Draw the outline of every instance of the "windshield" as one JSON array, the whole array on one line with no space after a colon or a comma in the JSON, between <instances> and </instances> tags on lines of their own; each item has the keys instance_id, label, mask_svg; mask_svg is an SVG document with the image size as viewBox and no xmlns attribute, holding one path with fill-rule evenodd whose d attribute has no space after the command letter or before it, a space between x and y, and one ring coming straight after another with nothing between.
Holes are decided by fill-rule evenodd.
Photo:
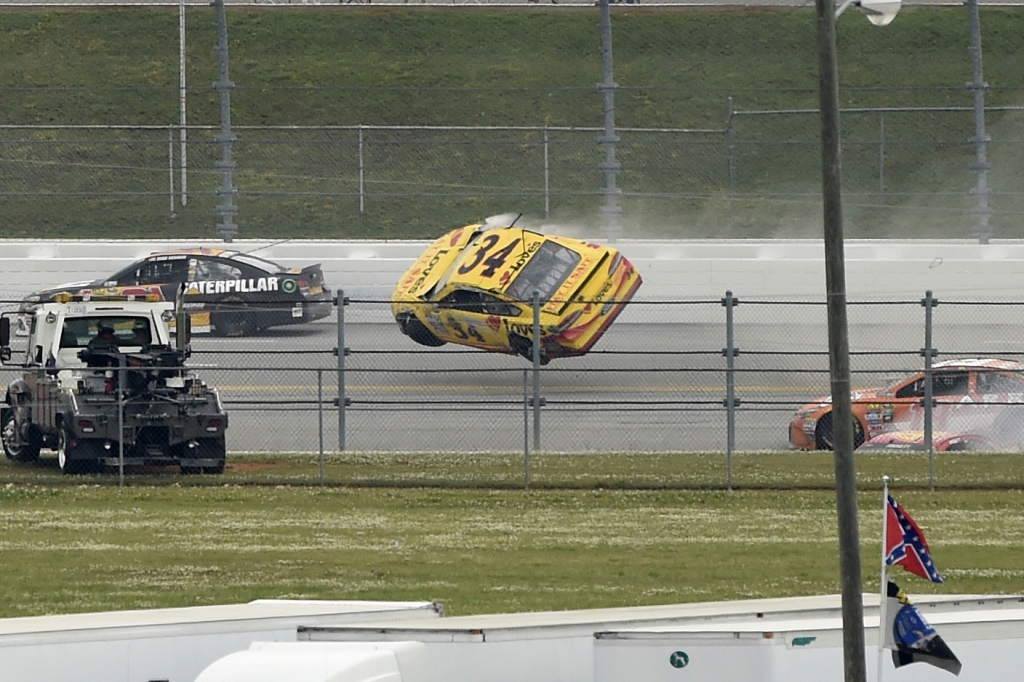
<instances>
[{"instance_id":1,"label":"windshield","mask_svg":"<svg viewBox=\"0 0 1024 682\"><path fill-rule=\"evenodd\" d=\"M553 295L572 272L581 259L581 255L548 239L508 286L507 293L516 299L526 301L531 299L534 291L539 292L541 300L550 300Z\"/></svg>"},{"instance_id":2,"label":"windshield","mask_svg":"<svg viewBox=\"0 0 1024 682\"><path fill-rule=\"evenodd\" d=\"M60 337L59 348L84 348L90 345L105 344L110 345L139 346L151 344L153 336L149 318L140 316L98 316L66 319Z\"/></svg>"}]
</instances>

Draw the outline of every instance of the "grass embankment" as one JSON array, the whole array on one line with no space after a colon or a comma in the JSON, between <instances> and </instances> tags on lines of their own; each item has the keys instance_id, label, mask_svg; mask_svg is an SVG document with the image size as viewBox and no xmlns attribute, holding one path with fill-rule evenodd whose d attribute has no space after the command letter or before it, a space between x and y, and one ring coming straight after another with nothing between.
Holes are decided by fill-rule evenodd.
<instances>
[{"instance_id":1,"label":"grass embankment","mask_svg":"<svg viewBox=\"0 0 1024 682\"><path fill-rule=\"evenodd\" d=\"M0 616L239 602L256 598L441 600L450 614L600 607L839 592L834 494L826 489L628 490L591 486L523 491L511 489L332 487L242 484L237 471L222 478L184 479L168 476L155 486L129 476L129 486L119 491L116 477L38 478L36 483L8 483L0 489L0 545L4 558L4 596ZM1024 593L1024 497L1020 490L926 490L908 485L900 474L907 461L892 460L890 471L897 474L895 494L923 527L946 583L939 587L905 574L896 575L911 593ZM881 499L873 473L859 498L865 590L876 590ZM800 467L785 458L762 456L761 467L785 481L800 477ZM973 466L994 485L1005 463L979 459ZM477 463L463 458L447 463L469 477ZM662 480L674 477L676 464L661 463ZM555 465L540 457L538 472Z\"/></svg>"},{"instance_id":2,"label":"grass embankment","mask_svg":"<svg viewBox=\"0 0 1024 682\"><path fill-rule=\"evenodd\" d=\"M234 125L348 125L603 126L597 10L539 11L305 7L300 9L228 9ZM441 134L429 143L391 134L367 139L366 213L359 213L355 134L337 134L317 142L244 131L236 152L242 236L422 238L492 213L521 210L534 217L543 213L539 136L512 135L499 144ZM814 8L776 11L616 9L613 21L619 127L724 129L729 95L739 111L817 107ZM0 122L14 124L176 124L178 120L178 29L174 8L100 10L5 10L0 31ZM3 135L37 142L6 147L0 232L9 237L213 236L216 173L211 131L192 133L189 206L168 210L167 134L17 133ZM725 138L714 134L676 146L625 136L620 155L627 225L659 237L817 235L818 156L814 117L739 118L738 192L775 197L740 200L728 211ZM970 106L967 15L962 8L905 9L894 24L882 31L851 15L839 28L843 106ZM972 152L963 142L974 132L969 115L887 116L886 198L850 197L847 236L880 236L898 228L901 236L965 236L966 214L938 215L908 193L947 191L963 195L973 185ZM584 220L597 214L603 180L596 169L603 157L594 132L552 141L553 217ZM1022 103L1024 11L985 8L982 14L988 105ZM218 125L219 103L208 85L218 78L211 10L190 9L187 20L189 124ZM877 119L844 117L844 172L850 191L871 193L878 187ZM1020 153L1006 143L1013 115L989 114L989 132L993 134L991 185L998 191L1016 192ZM993 201L998 236L1024 236L1013 212L1017 195ZM962 195L945 208L966 209L972 200ZM49 196L54 191L78 193L74 198Z\"/></svg>"}]
</instances>

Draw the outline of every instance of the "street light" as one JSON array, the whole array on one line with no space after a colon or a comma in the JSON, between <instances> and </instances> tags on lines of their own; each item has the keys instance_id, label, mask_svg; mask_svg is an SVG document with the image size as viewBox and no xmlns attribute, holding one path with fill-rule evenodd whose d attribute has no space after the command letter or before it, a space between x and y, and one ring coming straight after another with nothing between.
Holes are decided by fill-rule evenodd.
<instances>
[{"instance_id":1,"label":"street light","mask_svg":"<svg viewBox=\"0 0 1024 682\"><path fill-rule=\"evenodd\" d=\"M837 9L833 0L816 0L819 56L819 91L821 124L823 212L830 376L832 398L834 459L837 501L845 682L866 682L862 587L854 459L849 351L841 198L839 102L835 28L835 19L851 5L858 6L875 25L888 25L900 7L900 0L848 0Z\"/></svg>"}]
</instances>

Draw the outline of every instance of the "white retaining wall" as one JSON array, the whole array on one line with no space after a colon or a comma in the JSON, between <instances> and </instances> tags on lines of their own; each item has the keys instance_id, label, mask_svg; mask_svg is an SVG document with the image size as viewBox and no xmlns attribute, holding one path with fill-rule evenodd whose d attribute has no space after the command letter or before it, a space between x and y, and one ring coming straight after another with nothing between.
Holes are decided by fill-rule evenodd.
<instances>
[{"instance_id":1,"label":"white retaining wall","mask_svg":"<svg viewBox=\"0 0 1024 682\"><path fill-rule=\"evenodd\" d=\"M824 300L824 249L820 240L702 240L686 241L622 240L616 245L639 269L645 280L636 300L690 299L720 299L728 289L743 299L777 299ZM850 240L845 245L848 296L850 300L894 299L917 300L929 289L946 298L1024 300L1024 241L1007 241L984 245L969 240ZM0 299L16 299L36 289L74 281L98 279L153 251L194 246L224 246L221 242L185 240L62 241L0 240ZM322 262L327 284L353 298L387 300L398 277L427 245L427 241L345 241L293 240L289 241L239 240L229 245L291 266Z\"/></svg>"}]
</instances>

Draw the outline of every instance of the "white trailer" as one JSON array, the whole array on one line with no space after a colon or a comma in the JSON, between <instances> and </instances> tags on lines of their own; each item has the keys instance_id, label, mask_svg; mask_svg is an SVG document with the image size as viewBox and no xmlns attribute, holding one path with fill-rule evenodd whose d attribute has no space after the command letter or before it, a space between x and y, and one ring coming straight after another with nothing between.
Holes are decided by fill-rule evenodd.
<instances>
[{"instance_id":1,"label":"white trailer","mask_svg":"<svg viewBox=\"0 0 1024 682\"><path fill-rule=\"evenodd\" d=\"M432 602L258 600L244 604L126 611L0 619L0 678L6 682L191 682L209 664L258 640L295 641L299 625L372 622L379 623L400 619L404 622L440 618L444 609Z\"/></svg>"},{"instance_id":2,"label":"white trailer","mask_svg":"<svg viewBox=\"0 0 1024 682\"><path fill-rule=\"evenodd\" d=\"M808 618L769 622L757 618L740 622L601 632L596 634L594 653L595 682L752 682L816 682L843 679L843 636L841 616ZM995 604L962 603L950 610L926 614L928 620L964 666L957 682L991 682L995 680L1019 680L1024 678L1024 604ZM882 653L882 679L892 682L922 682L952 679L948 672L921 662L895 669L889 650ZM878 614L864 618L868 682L878 682Z\"/></svg>"},{"instance_id":3,"label":"white trailer","mask_svg":"<svg viewBox=\"0 0 1024 682\"><path fill-rule=\"evenodd\" d=\"M828 596L593 610L452 617L432 621L300 627L296 644L258 645L213 664L195 682L503 682L618 682L718 680L789 680L785 677L764 677L770 669L760 658L743 659L753 635L735 636L747 628L765 640L764 632L787 632L827 623L825 630L842 621L840 596ZM966 638L985 638L984 627L992 618L1001 618L1013 628L1024 622L1024 598L945 595L916 599L915 604L943 633L945 622L967 622ZM720 649L722 665L744 671L736 677L691 676L695 668L673 668L664 649L677 629L695 633L713 632L717 642L735 649ZM877 641L878 595L864 595L870 642ZM642 665L648 656L660 674L662 665L677 676L644 678ZM822 634L815 653L842 633ZM654 640L660 648L652 653L642 648ZM814 668L806 679L842 679L826 676L814 677ZM635 653L621 643L636 641Z\"/></svg>"}]
</instances>

